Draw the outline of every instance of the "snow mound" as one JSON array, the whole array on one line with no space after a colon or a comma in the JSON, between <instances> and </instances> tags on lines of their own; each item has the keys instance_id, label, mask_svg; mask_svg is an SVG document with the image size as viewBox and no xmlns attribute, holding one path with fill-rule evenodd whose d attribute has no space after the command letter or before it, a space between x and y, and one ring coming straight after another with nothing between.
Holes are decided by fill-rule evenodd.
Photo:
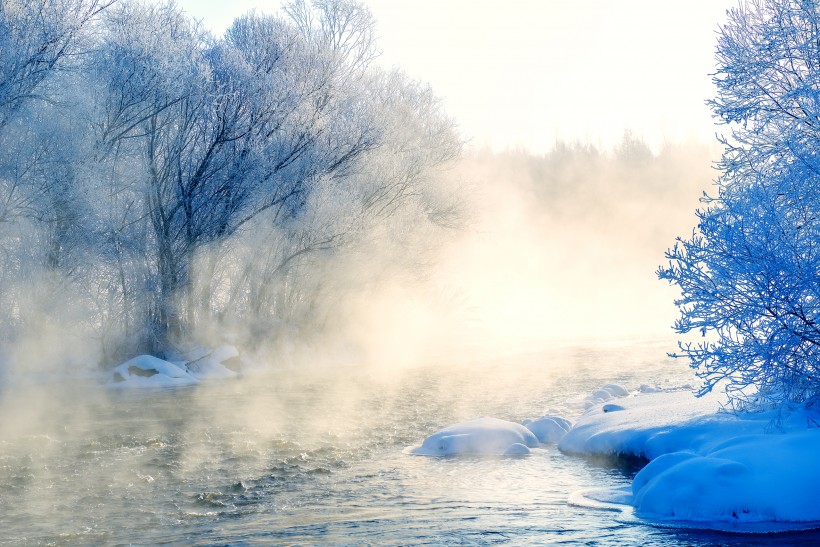
<instances>
[{"instance_id":1,"label":"snow mound","mask_svg":"<svg viewBox=\"0 0 820 547\"><path fill-rule=\"evenodd\" d=\"M141 355L115 367L111 373L111 379L107 384L119 387L174 387L191 385L203 380L211 380L237 377L239 368L239 352L234 346L222 346L215 349L198 347L184 352L168 352L169 361L148 355Z\"/></svg>"},{"instance_id":2,"label":"snow mound","mask_svg":"<svg viewBox=\"0 0 820 547\"><path fill-rule=\"evenodd\" d=\"M212 350L205 348L197 348L181 355L187 363L186 367L190 374L201 380L209 379L214 379L233 378L238 376L239 351L235 347L225 345Z\"/></svg>"},{"instance_id":3,"label":"snow mound","mask_svg":"<svg viewBox=\"0 0 820 547\"><path fill-rule=\"evenodd\" d=\"M606 384L595 391L584 399L585 408L588 409L606 402L612 399L628 396L629 392L622 386L615 384Z\"/></svg>"},{"instance_id":4,"label":"snow mound","mask_svg":"<svg viewBox=\"0 0 820 547\"><path fill-rule=\"evenodd\" d=\"M611 384L606 384L600 388L609 393L614 397L624 397L629 395L629 392L623 387L617 384Z\"/></svg>"},{"instance_id":5,"label":"snow mound","mask_svg":"<svg viewBox=\"0 0 820 547\"><path fill-rule=\"evenodd\" d=\"M195 384L199 381L185 369L173 363L148 355L140 355L115 367L112 372L112 378L108 384L119 387L175 387Z\"/></svg>"},{"instance_id":6,"label":"snow mound","mask_svg":"<svg viewBox=\"0 0 820 547\"><path fill-rule=\"evenodd\" d=\"M795 433L739 436L723 443L720 447L703 455L687 452L678 452L659 457L648 464L636 477L633 483L634 504L637 516L664 520L745 522L805 522L820 521L820 507L816 497L820 487L820 468L815 464L820 450L820 431L814 429Z\"/></svg>"},{"instance_id":7,"label":"snow mound","mask_svg":"<svg viewBox=\"0 0 820 547\"><path fill-rule=\"evenodd\" d=\"M548 415L534 420L524 420L523 425L535 435L540 443L547 444L553 444L558 443L563 436L571 429L571 422L563 417L551 415Z\"/></svg>"},{"instance_id":8,"label":"snow mound","mask_svg":"<svg viewBox=\"0 0 820 547\"><path fill-rule=\"evenodd\" d=\"M512 422L489 417L481 417L447 427L426 438L421 445L407 450L409 454L432 456L474 455L524 455L530 453L529 449L539 445L538 438L528 429L522 425Z\"/></svg>"},{"instance_id":9,"label":"snow mound","mask_svg":"<svg viewBox=\"0 0 820 547\"><path fill-rule=\"evenodd\" d=\"M519 443L514 443L505 450L503 454L505 456L519 456L526 455L530 454L530 449L526 445Z\"/></svg>"}]
</instances>

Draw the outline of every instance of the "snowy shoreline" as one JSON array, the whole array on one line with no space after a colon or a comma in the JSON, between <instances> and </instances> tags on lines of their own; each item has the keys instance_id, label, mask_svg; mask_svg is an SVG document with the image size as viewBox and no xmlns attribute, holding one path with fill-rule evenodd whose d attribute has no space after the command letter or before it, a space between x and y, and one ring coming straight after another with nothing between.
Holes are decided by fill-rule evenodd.
<instances>
[{"instance_id":1,"label":"snowy shoreline","mask_svg":"<svg viewBox=\"0 0 820 547\"><path fill-rule=\"evenodd\" d=\"M633 506L637 517L660 523L673 523L735 531L761 532L820 527L820 506L816 502L816 493L820 487L820 473L815 462L820 450L820 432L817 412L804 408L795 408L776 425L777 411L735 415L720 411L718 398L711 394L697 400L689 391L644 394L618 399L618 411L607 411L607 405L597 405L589 409L557 445L566 454L625 456L647 459L649 463L634 477L631 492L614 492L597 496Z\"/></svg>"},{"instance_id":2,"label":"snowy shoreline","mask_svg":"<svg viewBox=\"0 0 820 547\"><path fill-rule=\"evenodd\" d=\"M608 458L646 465L635 475L631 489L599 490L582 494L591 502L632 508L635 517L652 524L755 533L820 528L820 504L816 504L816 492L820 490L820 471L815 464L820 451L820 413L803 407L792 409L781 421L776 411L734 415L722 411L719 398L711 393L698 399L689 391L618 393L608 399L599 395L617 392L618 386L608 385L591 397L588 409L571 427L556 416L524 421L523 425L492 418L479 418L444 428L425 439L421 446L407 449L406 453L433 456L472 454L504 456L528 454L535 445L533 435L541 445L557 443L557 448L570 457Z\"/></svg>"}]
</instances>

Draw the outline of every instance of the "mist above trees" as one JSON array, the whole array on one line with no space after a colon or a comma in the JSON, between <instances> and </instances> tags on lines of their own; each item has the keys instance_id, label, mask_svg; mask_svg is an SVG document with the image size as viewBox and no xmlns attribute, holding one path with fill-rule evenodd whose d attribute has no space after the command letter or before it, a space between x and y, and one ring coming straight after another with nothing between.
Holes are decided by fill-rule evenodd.
<instances>
[{"instance_id":1,"label":"mist above trees","mask_svg":"<svg viewBox=\"0 0 820 547\"><path fill-rule=\"evenodd\" d=\"M672 236L690 224L691 210L710 175L711 149L698 145L669 145L654 153L630 133L612 152L581 144L558 143L549 153L473 151L459 162L460 143L453 124L429 87L372 64L376 50L373 19L356 1L290 2L280 17L252 13L238 18L222 37L214 37L170 3L69 1L26 5L3 1L2 24L13 31L2 35L3 80L20 82L3 88L0 169L0 302L7 313L0 321L0 331L20 362L34 355L58 367L65 359L111 365L142 351L157 354L170 347L195 343L276 344L323 332L378 337L375 327L389 326L399 333L380 344L402 347L401 337L423 347L429 341L414 338L400 302L374 300L399 293L425 309L416 319L435 318L418 333L433 331L453 348L476 347L487 341L506 344L504 328L546 339L571 332L575 337L620 334L634 322L631 332L662 332L668 325L656 311L660 298L646 297L658 255ZM14 52L49 52L44 44L65 44L47 60L17 61ZM409 280L426 282L427 296L388 287ZM454 271L441 277L430 266L443 259ZM473 217L454 243L444 246L456 227L465 227L466 211ZM494 304L513 304L526 300L506 313ZM388 309L392 319L366 317ZM486 331L472 332L477 314ZM470 247L480 256L464 257Z\"/></svg>"}]
</instances>

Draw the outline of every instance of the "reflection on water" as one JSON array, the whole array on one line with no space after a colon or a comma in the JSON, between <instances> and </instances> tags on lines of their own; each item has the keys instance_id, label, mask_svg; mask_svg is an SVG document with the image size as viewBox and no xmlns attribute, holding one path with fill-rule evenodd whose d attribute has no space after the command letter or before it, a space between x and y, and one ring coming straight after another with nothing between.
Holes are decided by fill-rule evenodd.
<instances>
[{"instance_id":1,"label":"reflection on water","mask_svg":"<svg viewBox=\"0 0 820 547\"><path fill-rule=\"evenodd\" d=\"M615 381L633 388L642 383L686 380L686 368L657 358L665 348L656 344L638 344L623 348L575 348L515 356L475 366L439 366L401 371L389 376L351 367L332 372L286 372L182 390L121 392L80 385L6 389L0 401L0 544L181 544L363 543L386 544L600 543L608 545L749 544L749 537L661 528L643 525L620 512L567 503L572 493L583 489L629 485L633 472L565 456L549 445L524 458L431 458L408 456L401 451L443 426L483 414L515 420L555 411L575 418L583 409L583 397L604 382ZM791 544L811 544L816 535L780 535Z\"/></svg>"}]
</instances>

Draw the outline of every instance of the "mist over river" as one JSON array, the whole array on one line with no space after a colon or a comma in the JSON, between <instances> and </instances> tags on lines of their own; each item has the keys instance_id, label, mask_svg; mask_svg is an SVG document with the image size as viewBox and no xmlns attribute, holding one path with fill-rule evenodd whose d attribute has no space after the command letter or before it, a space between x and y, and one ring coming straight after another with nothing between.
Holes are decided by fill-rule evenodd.
<instances>
[{"instance_id":1,"label":"mist over river","mask_svg":"<svg viewBox=\"0 0 820 547\"><path fill-rule=\"evenodd\" d=\"M686 366L663 357L668 341L638 341L620 344L588 344L471 360L444 360L426 367L390 371L352 366L290 370L174 390L113 390L90 381L54 382L9 386L2 392L0 437L0 545L261 544L546 544L665 545L748 544L759 537L652 527L623 512L575 504L572 495L584 489L629 485L635 470L612 462L596 462L564 455L552 446L535 449L529 457L489 458L431 458L407 455L402 451L445 425L482 415L518 421L553 411L574 419L583 411L583 398L603 383L616 382L634 390L642 383L671 387L692 381ZM776 538L791 544L816 542L817 534L786 534Z\"/></svg>"}]
</instances>

